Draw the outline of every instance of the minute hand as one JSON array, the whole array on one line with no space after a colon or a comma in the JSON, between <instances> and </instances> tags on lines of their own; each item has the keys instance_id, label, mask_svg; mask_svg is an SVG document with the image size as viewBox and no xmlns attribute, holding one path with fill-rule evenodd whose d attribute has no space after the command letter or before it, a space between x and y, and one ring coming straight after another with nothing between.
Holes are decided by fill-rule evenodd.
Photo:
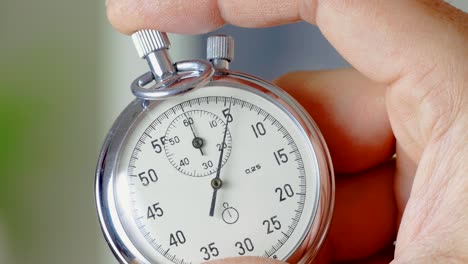
<instances>
[{"instance_id":1,"label":"minute hand","mask_svg":"<svg viewBox=\"0 0 468 264\"><path fill-rule=\"evenodd\" d=\"M232 98L231 98L229 106L228 113L226 116L226 124L224 132L223 139L221 146L220 154L218 164L218 168L216 173L216 177L212 180L213 194L211 202L210 212L209 215L214 217L214 213L218 190L220 189L222 185L222 181L220 179L221 166L222 164L224 149L225 142L228 129L228 126L230 118L232 119L230 113L232 102Z\"/></svg>"},{"instance_id":2,"label":"minute hand","mask_svg":"<svg viewBox=\"0 0 468 264\"><path fill-rule=\"evenodd\" d=\"M200 150L202 156L204 156L204 153L202 149L203 144L203 140L196 135L192 122L190 122L189 117L188 117L186 112L184 112L184 114L187 119L191 130L194 137L193 142L192 140L192 145ZM195 145L195 140L200 140L198 141L202 143L199 146Z\"/></svg>"}]
</instances>

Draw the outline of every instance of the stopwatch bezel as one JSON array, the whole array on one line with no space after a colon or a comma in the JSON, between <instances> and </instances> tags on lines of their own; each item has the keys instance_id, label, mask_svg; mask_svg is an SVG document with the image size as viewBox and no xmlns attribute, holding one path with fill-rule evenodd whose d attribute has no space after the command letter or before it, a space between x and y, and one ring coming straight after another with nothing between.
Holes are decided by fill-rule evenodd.
<instances>
[{"instance_id":1,"label":"stopwatch bezel","mask_svg":"<svg viewBox=\"0 0 468 264\"><path fill-rule=\"evenodd\" d=\"M226 70L217 70L212 80L206 86L233 84L251 88L253 92L260 94L270 100L274 100L284 108L285 112L301 126L309 140L316 157L319 174L317 207L310 223L310 227L301 244L296 247L296 251L287 260L299 263L310 263L316 256L327 235L331 220L334 203L334 175L330 156L324 139L315 123L302 106L286 92L270 83L256 77L243 73ZM125 109L117 119L109 132L103 145L97 166L95 184L96 205L100 224L106 240L117 259L122 263L150 263L135 246L127 234L119 216L119 211L116 199L114 186L121 150L128 134L140 115L147 111L149 105L158 103L158 101L147 101L140 99L135 99ZM297 249L305 249L303 254Z\"/></svg>"}]
</instances>

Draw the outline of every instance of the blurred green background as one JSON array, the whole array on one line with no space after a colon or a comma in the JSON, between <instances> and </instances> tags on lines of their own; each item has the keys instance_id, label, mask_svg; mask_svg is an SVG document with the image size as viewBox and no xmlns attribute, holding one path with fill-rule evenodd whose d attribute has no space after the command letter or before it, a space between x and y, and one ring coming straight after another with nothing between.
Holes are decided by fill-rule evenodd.
<instances>
[{"instance_id":1,"label":"blurred green background","mask_svg":"<svg viewBox=\"0 0 468 264\"><path fill-rule=\"evenodd\" d=\"M98 72L97 59L97 38L100 22L103 17L104 4L92 0L68 1L45 0L41 1L1 1L0 6L0 148L0 263L96 263L98 255L99 232L94 215L94 201L91 180L96 160L97 142L96 91Z\"/></svg>"},{"instance_id":2,"label":"blurred green background","mask_svg":"<svg viewBox=\"0 0 468 264\"><path fill-rule=\"evenodd\" d=\"M0 229L0 263L115 263L100 233L94 205L94 170L100 146L108 129L117 115L132 98L128 85L135 76L145 71L145 63L139 62L129 39L115 32L106 22L104 1L89 0L71 1L48 0L36 1L2 1L0 3ZM249 30L230 27L221 29L236 36L238 63L233 65L237 69L253 73L269 79L292 69L311 69L340 67L346 64L326 41L315 27L303 23L273 29ZM175 60L203 56L203 38L172 36L173 47L171 52ZM452 2L468 10L468 0L457 0ZM302 39L294 45L288 38ZM303 60L306 51L313 60ZM286 39L271 46L272 40ZM252 50L263 51L254 54Z\"/></svg>"}]
</instances>

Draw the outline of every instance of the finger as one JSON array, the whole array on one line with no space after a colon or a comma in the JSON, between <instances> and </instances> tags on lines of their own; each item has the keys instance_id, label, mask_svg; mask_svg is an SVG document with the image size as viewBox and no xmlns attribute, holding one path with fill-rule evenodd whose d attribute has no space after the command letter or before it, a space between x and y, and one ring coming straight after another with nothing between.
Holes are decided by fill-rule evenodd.
<instances>
[{"instance_id":1,"label":"finger","mask_svg":"<svg viewBox=\"0 0 468 264\"><path fill-rule=\"evenodd\" d=\"M328 239L331 254L330 258L335 261L341 261L354 260L368 257L378 253L389 245L395 240L396 234L396 226L397 212L393 190L393 177L395 170L394 161L390 161L370 170L346 177L337 177L335 210L333 220Z\"/></svg>"},{"instance_id":2,"label":"finger","mask_svg":"<svg viewBox=\"0 0 468 264\"><path fill-rule=\"evenodd\" d=\"M395 199L399 210L398 223L400 223L402 217L403 212L410 197L411 190L413 185L414 176L416 173L417 168L417 164L405 153L401 144L397 143L396 148L396 154L397 156L395 177L394 181L395 193Z\"/></svg>"},{"instance_id":3,"label":"finger","mask_svg":"<svg viewBox=\"0 0 468 264\"><path fill-rule=\"evenodd\" d=\"M386 264L391 263L394 258L394 249L395 249L393 245L388 245L386 248L379 252L367 258L351 261L336 262L333 264Z\"/></svg>"},{"instance_id":4,"label":"finger","mask_svg":"<svg viewBox=\"0 0 468 264\"><path fill-rule=\"evenodd\" d=\"M239 257L237 258L229 258L207 262L205 263L208 264L286 264L283 262L267 258L253 257Z\"/></svg>"},{"instance_id":5,"label":"finger","mask_svg":"<svg viewBox=\"0 0 468 264\"><path fill-rule=\"evenodd\" d=\"M383 0L326 0L243 0L239 1L223 0L202 0L198 1L182 0L107 0L107 10L110 21L117 29L128 34L142 28L153 28L164 31L179 33L200 33L209 31L221 26L226 22L245 27L261 27L293 22L301 19L317 24L332 43L350 62L376 80L390 82L396 80L408 66L422 65L426 55L433 59L433 55L443 47L465 44L460 38L454 43L454 38L440 38L439 33L448 36L455 36L454 32L461 29L448 21L466 21L461 12L439 0L420 0L416 1L398 0L391 1Z\"/></svg>"},{"instance_id":6,"label":"finger","mask_svg":"<svg viewBox=\"0 0 468 264\"><path fill-rule=\"evenodd\" d=\"M394 152L394 138L388 118L385 103L385 92L381 85L374 82L365 77L355 70L351 69L343 70L293 73L285 75L275 82L284 89L303 105L317 123L327 143L332 158L335 171L350 173L370 168L390 158Z\"/></svg>"},{"instance_id":7,"label":"finger","mask_svg":"<svg viewBox=\"0 0 468 264\"><path fill-rule=\"evenodd\" d=\"M225 23L217 6L217 0L176 0L107 0L106 2L108 19L115 28L124 33L129 34L141 29L156 29L167 32L182 33L205 33L211 31Z\"/></svg>"}]
</instances>

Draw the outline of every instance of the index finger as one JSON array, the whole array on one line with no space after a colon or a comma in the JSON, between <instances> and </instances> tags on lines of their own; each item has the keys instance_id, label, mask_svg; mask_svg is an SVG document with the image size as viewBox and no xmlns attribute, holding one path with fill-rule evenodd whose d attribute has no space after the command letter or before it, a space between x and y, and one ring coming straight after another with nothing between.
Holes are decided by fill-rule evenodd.
<instances>
[{"instance_id":1,"label":"index finger","mask_svg":"<svg viewBox=\"0 0 468 264\"><path fill-rule=\"evenodd\" d=\"M317 25L332 44L351 64L373 80L388 83L395 82L416 65L433 65L436 60L449 61L451 57L457 58L461 55L445 51L446 47L454 46L458 42L461 46L465 43L463 39L457 40L451 37L440 38L440 36L456 36L457 27L455 21L463 16L451 6L440 0L392 0L279 0L165 0L107 0L107 9L109 20L121 32L129 34L137 30L147 28L176 33L203 33L211 31L227 23L245 27L264 27L304 20ZM442 58L437 58L435 54L441 54Z\"/></svg>"}]
</instances>

